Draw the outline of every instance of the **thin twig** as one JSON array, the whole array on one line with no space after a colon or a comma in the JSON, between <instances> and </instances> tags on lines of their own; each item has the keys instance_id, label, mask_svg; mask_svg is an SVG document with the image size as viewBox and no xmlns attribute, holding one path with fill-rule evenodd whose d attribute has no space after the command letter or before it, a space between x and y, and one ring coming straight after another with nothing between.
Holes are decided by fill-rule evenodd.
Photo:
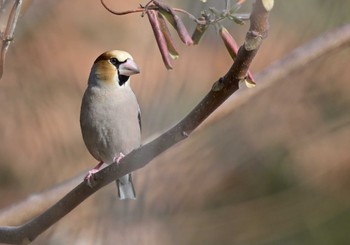
<instances>
[{"instance_id":1,"label":"thin twig","mask_svg":"<svg viewBox=\"0 0 350 245\"><path fill-rule=\"evenodd\" d=\"M21 8L22 2L24 1L20 0L16 0L11 10L8 20L6 28L2 36L2 44L0 60L0 78L1 80L3 74L6 56L6 54L10 45L10 44L13 40L13 36L16 25L19 15Z\"/></svg>"},{"instance_id":2,"label":"thin twig","mask_svg":"<svg viewBox=\"0 0 350 245\"><path fill-rule=\"evenodd\" d=\"M189 18L197 23L204 23L200 20L199 20L193 15L187 11L179 8L173 8L174 11L181 13L186 14Z\"/></svg>"},{"instance_id":3,"label":"thin twig","mask_svg":"<svg viewBox=\"0 0 350 245\"><path fill-rule=\"evenodd\" d=\"M225 0L225 9L227 12L230 8L231 2L231 0Z\"/></svg>"},{"instance_id":4,"label":"thin twig","mask_svg":"<svg viewBox=\"0 0 350 245\"><path fill-rule=\"evenodd\" d=\"M150 5L153 1L148 2L147 5L141 7L136 9L123 11L119 11L113 10L106 5L104 1L105 0L100 0L101 3L106 10L113 14L118 15L125 15L135 13L144 13L145 9L152 10L158 10L159 8L154 5ZM181 13L186 14L189 18L197 23L204 24L203 21L199 20L193 15L187 11L179 8L173 8L174 11Z\"/></svg>"},{"instance_id":5,"label":"thin twig","mask_svg":"<svg viewBox=\"0 0 350 245\"><path fill-rule=\"evenodd\" d=\"M144 11L144 8L139 8L132 10L120 11L116 11L109 8L104 2L104 0L100 0L101 3L106 10L113 14L118 15L125 15L133 13L139 13Z\"/></svg>"}]
</instances>

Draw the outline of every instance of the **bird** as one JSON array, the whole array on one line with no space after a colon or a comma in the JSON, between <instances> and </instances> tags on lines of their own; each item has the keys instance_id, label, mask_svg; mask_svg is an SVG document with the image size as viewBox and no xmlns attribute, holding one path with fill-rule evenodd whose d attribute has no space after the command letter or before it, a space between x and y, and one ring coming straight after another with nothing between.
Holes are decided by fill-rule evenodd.
<instances>
[{"instance_id":1,"label":"bird","mask_svg":"<svg viewBox=\"0 0 350 245\"><path fill-rule=\"evenodd\" d=\"M91 184L91 177L100 169L103 164L110 164L114 162L118 163L124 156L141 145L141 119L140 108L135 95L130 86L130 76L140 73L140 70L129 53L121 50L111 50L103 53L94 61L88 80L88 84L82 99L80 117L80 123L83 140L89 152L99 163L86 175L85 179L90 186ZM136 196L131 174L128 174L116 180L119 199L136 199Z\"/></svg>"}]
</instances>

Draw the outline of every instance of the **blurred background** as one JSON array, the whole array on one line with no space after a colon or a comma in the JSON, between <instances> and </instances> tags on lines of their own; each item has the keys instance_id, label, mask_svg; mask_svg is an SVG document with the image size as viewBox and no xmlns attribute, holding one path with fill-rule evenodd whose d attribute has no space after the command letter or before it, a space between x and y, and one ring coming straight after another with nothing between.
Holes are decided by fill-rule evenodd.
<instances>
[{"instance_id":1,"label":"blurred background","mask_svg":"<svg viewBox=\"0 0 350 245\"><path fill-rule=\"evenodd\" d=\"M138 197L137 201L118 201L114 184L109 185L91 197L35 240L33 244L243 244L251 245L304 244L348 244L350 240L350 92L349 47L324 57L285 78L269 89L261 93L220 121L196 132L187 139L169 150L133 175ZM132 78L132 86L141 106L143 126L143 143L171 127L189 112L209 90L216 79L225 74L232 63L231 59L215 30L211 28L198 46L186 47L177 39L180 57L174 64L174 70L168 72L163 64L147 19L137 14L118 17L107 12L97 0L57 1L49 0L23 0L26 6L15 31L15 41L11 44L7 57L4 75L0 82L0 209L19 202L32 193L39 192L72 178L94 166L96 162L87 151L81 137L79 122L80 104L92 63L99 54L109 49L122 49L130 52L141 69L141 74ZM251 71L256 74L294 49L322 33L350 21L350 1L299 0L289 1L278 0L270 16L270 31L251 67ZM176 7L181 7L198 16L203 9L212 6L222 9L225 1L207 1L166 1ZM226 22L226 27L241 45L249 25L242 26ZM106 1L111 8L123 10L137 8L139 1ZM234 103L245 92L243 87L229 103ZM196 26L184 16L185 23L191 32ZM252 1L247 1L242 11L250 11Z\"/></svg>"}]
</instances>

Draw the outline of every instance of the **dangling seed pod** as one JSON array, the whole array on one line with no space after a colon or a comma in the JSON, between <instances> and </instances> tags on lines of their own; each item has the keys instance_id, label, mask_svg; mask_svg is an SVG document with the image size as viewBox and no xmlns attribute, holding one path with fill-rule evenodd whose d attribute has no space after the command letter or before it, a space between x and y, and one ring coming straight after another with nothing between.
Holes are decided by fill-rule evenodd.
<instances>
[{"instance_id":1,"label":"dangling seed pod","mask_svg":"<svg viewBox=\"0 0 350 245\"><path fill-rule=\"evenodd\" d=\"M196 45L197 45L203 36L206 30L208 29L209 25L207 24L197 24L197 25L192 35L193 44ZM202 17L200 18L198 19L204 21L206 20Z\"/></svg>"},{"instance_id":2,"label":"dangling seed pod","mask_svg":"<svg viewBox=\"0 0 350 245\"><path fill-rule=\"evenodd\" d=\"M192 39L187 30L185 26L180 18L170 6L166 4L158 2L159 1L153 1L154 4L158 7L160 12L169 22L175 29L177 32L181 40L187 45L192 45L193 43Z\"/></svg>"},{"instance_id":3,"label":"dangling seed pod","mask_svg":"<svg viewBox=\"0 0 350 245\"><path fill-rule=\"evenodd\" d=\"M161 30L159 20L158 22L157 13L155 10L147 10L146 12L154 34L156 40L162 57L164 63L167 69L169 70L173 68L169 52L165 38Z\"/></svg>"},{"instance_id":4,"label":"dangling seed pod","mask_svg":"<svg viewBox=\"0 0 350 245\"><path fill-rule=\"evenodd\" d=\"M172 59L177 59L179 56L179 54L175 46L174 42L172 38L166 22L161 13L158 12L157 16L160 27L161 32L162 32L166 42L169 53Z\"/></svg>"}]
</instances>

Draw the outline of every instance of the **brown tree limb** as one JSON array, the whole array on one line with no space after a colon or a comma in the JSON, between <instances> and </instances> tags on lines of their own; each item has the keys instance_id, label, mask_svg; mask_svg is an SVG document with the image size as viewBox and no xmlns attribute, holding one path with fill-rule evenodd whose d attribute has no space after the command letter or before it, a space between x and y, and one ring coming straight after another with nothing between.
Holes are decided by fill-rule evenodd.
<instances>
[{"instance_id":1,"label":"brown tree limb","mask_svg":"<svg viewBox=\"0 0 350 245\"><path fill-rule=\"evenodd\" d=\"M29 220L33 217L38 215L58 201L62 197L80 183L86 174L86 171L64 182L51 187L39 193L33 193L21 202L12 205L4 209L0 210L0 224L4 224L14 226L22 223Z\"/></svg>"},{"instance_id":2,"label":"brown tree limb","mask_svg":"<svg viewBox=\"0 0 350 245\"><path fill-rule=\"evenodd\" d=\"M253 10L250 19L250 28L247 34L245 44L240 48L236 59L227 74L214 83L213 87L200 103L182 120L172 128L151 142L133 151L122 159L118 165L114 163L103 169L94 175L95 181L95 185L91 188L84 182L81 183L49 209L37 217L22 225L13 227L0 227L0 242L15 244L26 243L34 240L40 234L71 211L96 191L118 178L143 167L147 164L154 158L172 146L188 137L191 132L195 129L215 110L231 95L239 89L238 85L239 81L245 78L247 71L261 44L262 38L266 36L268 28L268 13L263 6L261 0L257 0L253 5Z\"/></svg>"}]
</instances>

